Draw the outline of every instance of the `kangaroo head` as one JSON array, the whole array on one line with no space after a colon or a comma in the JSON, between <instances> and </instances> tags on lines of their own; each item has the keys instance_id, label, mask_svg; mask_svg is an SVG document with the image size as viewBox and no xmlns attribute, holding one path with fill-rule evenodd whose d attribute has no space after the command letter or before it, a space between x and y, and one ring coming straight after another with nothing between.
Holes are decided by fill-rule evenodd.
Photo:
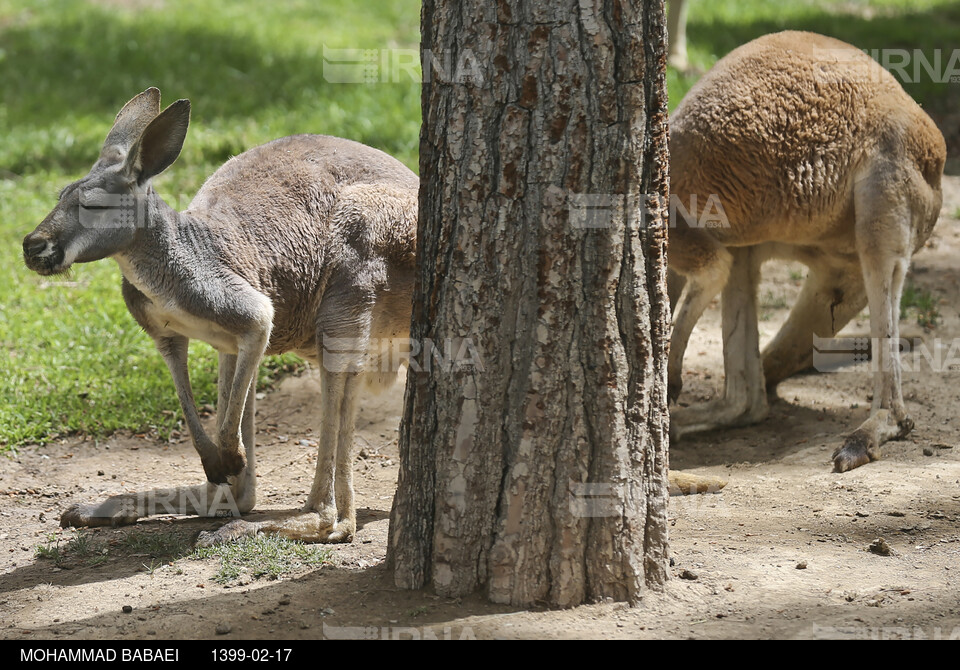
<instances>
[{"instance_id":1,"label":"kangaroo head","mask_svg":"<svg viewBox=\"0 0 960 670\"><path fill-rule=\"evenodd\" d=\"M108 257L122 250L134 241L138 230L148 225L145 214L149 180L169 167L178 157L189 125L190 105L189 100L179 100L160 112L160 90L150 88L131 99L119 112L101 150L100 157L86 176L68 185L60 192L58 203L33 232L26 236L23 242L24 259L28 268L43 275L65 272L74 262L89 262Z\"/></svg>"}]
</instances>

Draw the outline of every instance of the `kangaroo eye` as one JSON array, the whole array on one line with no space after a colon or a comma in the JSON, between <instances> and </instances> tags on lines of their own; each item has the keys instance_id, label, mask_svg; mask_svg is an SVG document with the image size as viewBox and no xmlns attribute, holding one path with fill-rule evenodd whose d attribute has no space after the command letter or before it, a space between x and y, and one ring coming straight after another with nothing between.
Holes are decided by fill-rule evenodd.
<instances>
[{"instance_id":1,"label":"kangaroo eye","mask_svg":"<svg viewBox=\"0 0 960 670\"><path fill-rule=\"evenodd\" d=\"M116 207L119 203L119 197L108 193L100 189L82 189L80 193L79 203L81 208L86 209L102 209Z\"/></svg>"}]
</instances>

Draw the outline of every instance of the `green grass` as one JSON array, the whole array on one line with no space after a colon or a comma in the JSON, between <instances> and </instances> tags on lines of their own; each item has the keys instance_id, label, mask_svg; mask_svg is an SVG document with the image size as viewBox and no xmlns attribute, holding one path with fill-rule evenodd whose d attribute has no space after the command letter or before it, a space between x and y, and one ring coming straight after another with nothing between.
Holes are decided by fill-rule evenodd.
<instances>
[{"instance_id":1,"label":"green grass","mask_svg":"<svg viewBox=\"0 0 960 670\"><path fill-rule=\"evenodd\" d=\"M331 563L332 550L289 540L277 536L260 534L233 542L207 547L198 547L192 556L197 559L219 558L220 566L214 580L224 585L245 576L255 579L263 578L276 579L285 574L307 567L319 567Z\"/></svg>"},{"instance_id":2,"label":"green grass","mask_svg":"<svg viewBox=\"0 0 960 670\"><path fill-rule=\"evenodd\" d=\"M766 309L784 309L790 306L789 305L785 296L768 289L761 297L759 301L759 307Z\"/></svg>"},{"instance_id":3,"label":"green grass","mask_svg":"<svg viewBox=\"0 0 960 670\"><path fill-rule=\"evenodd\" d=\"M932 330L940 323L941 317L938 307L939 300L929 289L918 286L908 281L904 287L901 299L900 318L905 319L914 314L917 324L927 330Z\"/></svg>"},{"instance_id":4,"label":"green grass","mask_svg":"<svg viewBox=\"0 0 960 670\"><path fill-rule=\"evenodd\" d=\"M220 545L193 548L193 543L179 532L170 530L150 531L134 529L118 540L105 541L96 531L80 531L68 541L64 542L55 534L48 535L45 541L35 546L34 555L39 560L52 561L56 568L97 567L110 559L121 559L134 557L141 559L139 568L152 576L161 567L174 564L181 559L220 561L213 580L221 584L228 584L244 577L251 579L275 579L303 569L320 567L332 564L332 550L326 547L306 544L271 535L259 535Z\"/></svg>"},{"instance_id":5,"label":"green grass","mask_svg":"<svg viewBox=\"0 0 960 670\"><path fill-rule=\"evenodd\" d=\"M181 159L155 183L171 204L185 205L203 182L225 159L250 147L284 135L311 131L348 137L381 148L416 169L420 117L418 84L409 80L375 85L329 83L323 78L324 48L415 49L420 41L418 0L349 1L169 0L142 3L113 0L0 0L0 351L0 449L77 432L98 436L121 429L167 436L182 418L165 364L123 306L118 267L108 261L75 267L69 276L47 281L26 271L20 257L20 242L53 207L59 188L88 171L120 105L151 84L162 88L165 104L184 96L193 101L193 119ZM762 34L788 27L827 33L863 48L954 49L960 29L960 3L944 0L781 0L695 0L689 16L688 37L691 65L703 72L728 51ZM191 371L199 404L215 403L215 354L206 344L192 348ZM934 114L960 108L960 86L921 81L904 86ZM671 106L675 106L698 76L668 71ZM268 384L295 363L288 358L267 363L260 382Z\"/></svg>"},{"instance_id":6,"label":"green grass","mask_svg":"<svg viewBox=\"0 0 960 670\"><path fill-rule=\"evenodd\" d=\"M37 559L44 560L50 560L54 562L57 567L63 564L65 557L64 551L61 547L59 538L50 533L44 543L40 544L35 547L34 554Z\"/></svg>"},{"instance_id":7,"label":"green grass","mask_svg":"<svg viewBox=\"0 0 960 670\"><path fill-rule=\"evenodd\" d=\"M98 566L107 560L109 552L107 544L96 538L95 534L88 531L80 531L71 539L61 544L61 538L54 534L48 535L47 540L35 547L35 557L40 560L53 560L55 567L73 567L79 564L83 564L87 566Z\"/></svg>"},{"instance_id":8,"label":"green grass","mask_svg":"<svg viewBox=\"0 0 960 670\"><path fill-rule=\"evenodd\" d=\"M66 551L71 552L79 558L85 558L102 553L103 547L100 543L95 540L91 533L83 531L78 531L76 535L67 544Z\"/></svg>"},{"instance_id":9,"label":"green grass","mask_svg":"<svg viewBox=\"0 0 960 670\"><path fill-rule=\"evenodd\" d=\"M138 559L138 569L152 575L162 567L175 564L182 559L199 560L215 560L219 562L214 581L225 585L245 576L250 579L275 579L306 568L316 568L332 564L332 550L322 546L309 545L275 536L261 535L211 547L194 548L192 540L177 530L143 530L134 528L119 538L107 540L97 531L82 530L66 541L55 534L49 534L43 542L35 546L34 555L38 560L51 561L57 568L98 567L110 559Z\"/></svg>"},{"instance_id":10,"label":"green grass","mask_svg":"<svg viewBox=\"0 0 960 670\"><path fill-rule=\"evenodd\" d=\"M192 545L185 537L175 532L154 532L133 530L120 541L121 548L132 554L148 556L153 559L161 560L165 559L178 558L191 552Z\"/></svg>"}]
</instances>

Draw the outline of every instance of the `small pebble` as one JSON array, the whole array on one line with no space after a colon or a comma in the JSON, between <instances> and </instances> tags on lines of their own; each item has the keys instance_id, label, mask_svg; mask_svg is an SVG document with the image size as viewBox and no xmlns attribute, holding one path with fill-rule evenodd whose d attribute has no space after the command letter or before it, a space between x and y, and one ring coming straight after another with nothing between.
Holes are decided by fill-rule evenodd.
<instances>
[{"instance_id":1,"label":"small pebble","mask_svg":"<svg viewBox=\"0 0 960 670\"><path fill-rule=\"evenodd\" d=\"M680 573L679 578L686 580L696 580L700 577L695 573L687 569L685 569Z\"/></svg>"},{"instance_id":2,"label":"small pebble","mask_svg":"<svg viewBox=\"0 0 960 670\"><path fill-rule=\"evenodd\" d=\"M227 623L219 623L216 627L215 631L217 635L226 635L232 631L232 626Z\"/></svg>"},{"instance_id":3,"label":"small pebble","mask_svg":"<svg viewBox=\"0 0 960 670\"><path fill-rule=\"evenodd\" d=\"M800 570L803 570L807 569L807 562L805 561L801 561L797 563L796 568L796 569Z\"/></svg>"},{"instance_id":4,"label":"small pebble","mask_svg":"<svg viewBox=\"0 0 960 670\"><path fill-rule=\"evenodd\" d=\"M126 614L130 614L133 610L132 606L128 605L124 605L123 607L122 605L122 612Z\"/></svg>"},{"instance_id":5,"label":"small pebble","mask_svg":"<svg viewBox=\"0 0 960 670\"><path fill-rule=\"evenodd\" d=\"M884 538L878 538L869 545L868 550L872 553L883 556L887 556L891 555L891 550L889 546L885 541Z\"/></svg>"}]
</instances>

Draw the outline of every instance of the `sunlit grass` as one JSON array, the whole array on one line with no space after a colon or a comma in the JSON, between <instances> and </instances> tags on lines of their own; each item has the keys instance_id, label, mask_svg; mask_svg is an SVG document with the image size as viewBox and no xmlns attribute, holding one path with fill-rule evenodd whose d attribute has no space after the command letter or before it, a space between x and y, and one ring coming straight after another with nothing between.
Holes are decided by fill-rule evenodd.
<instances>
[{"instance_id":1,"label":"sunlit grass","mask_svg":"<svg viewBox=\"0 0 960 670\"><path fill-rule=\"evenodd\" d=\"M194 549L193 557L199 559L219 558L220 564L214 580L223 585L244 577L251 579L274 579L303 568L315 568L331 564L333 552L329 548L301 543L272 535L258 535L227 543Z\"/></svg>"}]
</instances>

